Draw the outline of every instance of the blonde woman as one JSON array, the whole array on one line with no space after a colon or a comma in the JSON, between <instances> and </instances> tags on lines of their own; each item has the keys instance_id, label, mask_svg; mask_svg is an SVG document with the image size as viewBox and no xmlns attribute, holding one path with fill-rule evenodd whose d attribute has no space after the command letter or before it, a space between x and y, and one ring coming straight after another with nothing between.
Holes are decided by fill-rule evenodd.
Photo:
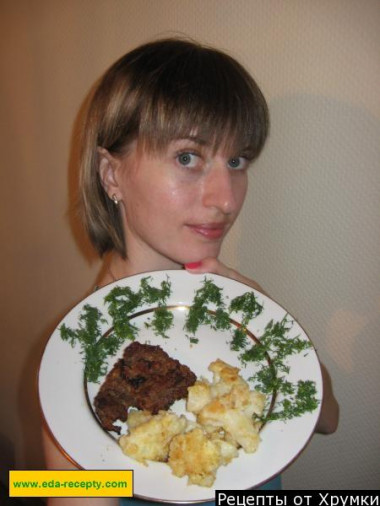
<instances>
[{"instance_id":1,"label":"blonde woman","mask_svg":"<svg viewBox=\"0 0 380 506\"><path fill-rule=\"evenodd\" d=\"M218 259L223 240L239 215L247 190L249 168L261 152L268 134L269 118L266 101L255 81L238 62L223 52L187 40L170 39L156 41L139 47L122 57L104 74L96 88L90 103L83 131L80 188L84 223L95 248L104 261L104 268L96 284L101 286L125 277L144 272L165 269L184 269L196 273L211 272L241 281L255 288L261 289L255 282L222 264ZM328 434L335 431L338 423L338 405L334 397L328 372L323 368L325 396L317 431ZM71 468L70 464L59 451L50 436L45 434L46 464L51 469ZM50 505L63 506L93 504L111 506L118 504L116 499L57 499L50 499ZM266 486L273 489L281 487L278 478ZM136 499L125 500L125 504L148 504Z\"/></svg>"}]
</instances>

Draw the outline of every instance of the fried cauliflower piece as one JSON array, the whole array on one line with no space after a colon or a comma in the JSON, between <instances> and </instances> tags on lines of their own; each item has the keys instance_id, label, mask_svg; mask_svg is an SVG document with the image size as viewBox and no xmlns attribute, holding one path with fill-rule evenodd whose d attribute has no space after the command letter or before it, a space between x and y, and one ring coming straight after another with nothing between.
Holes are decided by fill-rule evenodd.
<instances>
[{"instance_id":1,"label":"fried cauliflower piece","mask_svg":"<svg viewBox=\"0 0 380 506\"><path fill-rule=\"evenodd\" d=\"M127 425L129 430L130 430L146 422L151 419L153 415L149 411L143 410L131 410L128 414L127 421Z\"/></svg>"},{"instance_id":2,"label":"fried cauliflower piece","mask_svg":"<svg viewBox=\"0 0 380 506\"><path fill-rule=\"evenodd\" d=\"M174 475L179 477L188 476L188 483L206 487L210 487L214 482L217 470L221 465L225 465L237 456L237 450L233 445L221 440L211 440L201 428L195 428L189 432L174 437L170 445L169 458L168 463L171 468Z\"/></svg>"},{"instance_id":3,"label":"fried cauliflower piece","mask_svg":"<svg viewBox=\"0 0 380 506\"><path fill-rule=\"evenodd\" d=\"M179 417L171 412L161 411L156 415L149 416L145 413L132 415L132 424L131 422L129 433L120 437L119 444L125 454L142 463L147 465L147 460L158 461L167 461L169 450L169 444L173 437L184 432L187 422L184 416Z\"/></svg>"},{"instance_id":4,"label":"fried cauliflower piece","mask_svg":"<svg viewBox=\"0 0 380 506\"><path fill-rule=\"evenodd\" d=\"M192 386L188 387L188 395L187 400L186 407L188 411L196 414L200 412L202 408L206 405L211 401L213 396L210 383L207 380L203 379L201 380L197 380Z\"/></svg>"},{"instance_id":5,"label":"fried cauliflower piece","mask_svg":"<svg viewBox=\"0 0 380 506\"><path fill-rule=\"evenodd\" d=\"M237 385L243 385L247 383L244 380L239 374L240 370L237 368L230 365L219 359L210 364L208 369L213 373L213 377L212 392L213 397L218 397L230 392L233 387Z\"/></svg>"},{"instance_id":6,"label":"fried cauliflower piece","mask_svg":"<svg viewBox=\"0 0 380 506\"><path fill-rule=\"evenodd\" d=\"M212 438L211 440L218 446L220 451L221 465L226 465L234 458L238 457L238 450L235 441L228 441L224 439L220 438Z\"/></svg>"},{"instance_id":7,"label":"fried cauliflower piece","mask_svg":"<svg viewBox=\"0 0 380 506\"><path fill-rule=\"evenodd\" d=\"M206 396L203 391L207 387L197 388L192 392L192 399L188 408L195 406L197 410L193 411L197 416L197 420L201 425L208 426L223 430L226 434L224 440L229 442L233 441L248 453L256 451L260 440L259 435L260 424L255 422L253 416L262 414L264 408L265 396L259 392L251 391L248 384L239 374L239 369L231 366L219 359L209 365L209 369L214 373L213 384L208 385L208 392L211 396L211 400L206 403ZM199 390L201 394L199 400L196 399Z\"/></svg>"},{"instance_id":8,"label":"fried cauliflower piece","mask_svg":"<svg viewBox=\"0 0 380 506\"><path fill-rule=\"evenodd\" d=\"M248 418L252 418L254 415L261 416L263 412L265 404L265 395L259 392L250 390L248 385L245 381L244 384L235 385L231 390L229 394L220 397L225 400L226 405L230 405L244 413Z\"/></svg>"},{"instance_id":9,"label":"fried cauliflower piece","mask_svg":"<svg viewBox=\"0 0 380 506\"><path fill-rule=\"evenodd\" d=\"M239 410L235 408L226 406L223 402L223 399L216 399L208 404L200 413L198 417L200 423L222 428L224 430L230 435L232 439L248 453L252 453L256 451L260 440L257 427L252 420Z\"/></svg>"}]
</instances>

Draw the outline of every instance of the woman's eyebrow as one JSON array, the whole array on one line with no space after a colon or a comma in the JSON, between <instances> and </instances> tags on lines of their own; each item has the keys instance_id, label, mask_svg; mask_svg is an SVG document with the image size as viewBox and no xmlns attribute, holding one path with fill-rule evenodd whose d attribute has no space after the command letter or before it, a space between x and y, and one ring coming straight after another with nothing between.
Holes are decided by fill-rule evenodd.
<instances>
[{"instance_id":1,"label":"woman's eyebrow","mask_svg":"<svg viewBox=\"0 0 380 506\"><path fill-rule=\"evenodd\" d=\"M206 139L195 135L190 134L182 136L181 135L173 139L173 142L188 142L192 143L201 147L212 147L213 143ZM245 145L237 146L231 150L234 156L241 156L245 157L249 160L252 160L254 157L254 153L250 145L244 144Z\"/></svg>"},{"instance_id":2,"label":"woman's eyebrow","mask_svg":"<svg viewBox=\"0 0 380 506\"><path fill-rule=\"evenodd\" d=\"M172 140L177 141L189 141L202 146L206 146L210 144L208 140L199 137L195 135L189 135L185 136L180 136Z\"/></svg>"}]
</instances>

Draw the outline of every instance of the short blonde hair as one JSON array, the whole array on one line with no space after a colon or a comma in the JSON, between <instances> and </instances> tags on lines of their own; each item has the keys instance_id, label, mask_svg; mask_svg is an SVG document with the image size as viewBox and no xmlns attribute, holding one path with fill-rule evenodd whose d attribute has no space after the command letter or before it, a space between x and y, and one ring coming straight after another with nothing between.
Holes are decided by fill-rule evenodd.
<instances>
[{"instance_id":1,"label":"short blonde hair","mask_svg":"<svg viewBox=\"0 0 380 506\"><path fill-rule=\"evenodd\" d=\"M265 99L253 78L235 59L223 52L188 40L178 39L164 39L142 45L128 53L115 62L99 81L90 102L83 130L80 185L84 223L94 246L100 255L111 250L117 250L125 259L126 253L123 227L118 209L109 198L103 189L99 175L99 159L98 148L103 147L115 156L125 154L131 142L137 140L145 149L158 152L163 150L171 140L188 136L196 130L197 136L210 142L215 149L221 144L226 147L243 148L250 159L257 158L263 147L269 130L269 115Z\"/></svg>"}]
</instances>

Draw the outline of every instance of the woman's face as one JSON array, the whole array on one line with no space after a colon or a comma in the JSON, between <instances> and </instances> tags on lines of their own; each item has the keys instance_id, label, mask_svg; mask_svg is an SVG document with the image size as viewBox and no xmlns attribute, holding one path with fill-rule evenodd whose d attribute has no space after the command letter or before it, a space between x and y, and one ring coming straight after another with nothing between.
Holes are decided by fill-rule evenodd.
<instances>
[{"instance_id":1,"label":"woman's face","mask_svg":"<svg viewBox=\"0 0 380 506\"><path fill-rule=\"evenodd\" d=\"M194 138L172 140L162 154L151 154L137 149L135 145L122 160L116 174L118 186L118 196L121 201L126 237L128 261L139 264L145 270L177 267L182 264L199 261L207 257L218 257L223 240L240 212L247 191L247 172L249 161L240 153L213 152L210 146Z\"/></svg>"}]
</instances>

